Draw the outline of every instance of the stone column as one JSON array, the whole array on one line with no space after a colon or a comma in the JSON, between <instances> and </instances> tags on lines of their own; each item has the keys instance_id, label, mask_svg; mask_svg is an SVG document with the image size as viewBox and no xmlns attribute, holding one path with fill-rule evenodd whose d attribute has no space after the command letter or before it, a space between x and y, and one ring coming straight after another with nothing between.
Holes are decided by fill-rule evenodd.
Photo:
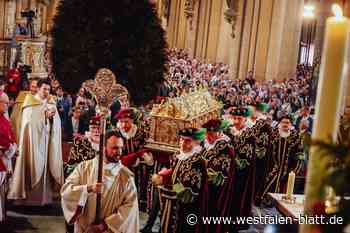
<instances>
[{"instance_id":1,"label":"stone column","mask_svg":"<svg viewBox=\"0 0 350 233\"><path fill-rule=\"evenodd\" d=\"M282 40L282 46L280 52L280 56L278 68L279 69L277 75L271 78L282 80L282 79L294 77L298 60L298 57L300 38L302 22L303 4L303 0L295 0L293 1L287 1L285 15L284 24L285 24L282 35L283 35Z\"/></svg>"},{"instance_id":2,"label":"stone column","mask_svg":"<svg viewBox=\"0 0 350 233\"><path fill-rule=\"evenodd\" d=\"M233 44L232 40L234 39L231 34L232 34L232 26L225 18L224 14L221 14L221 19L219 36L218 40L217 55L217 61L229 64L230 62L229 57L230 59L230 51ZM222 4L222 7L221 12L224 12L228 10L227 4Z\"/></svg>"},{"instance_id":3,"label":"stone column","mask_svg":"<svg viewBox=\"0 0 350 233\"><path fill-rule=\"evenodd\" d=\"M314 43L315 47L315 53L314 57L317 59L321 58L322 52L323 42L325 30L326 20L328 16L329 18L331 11L331 2L326 0L320 0L319 4L316 5L316 21L317 19L316 28L315 39Z\"/></svg>"},{"instance_id":4,"label":"stone column","mask_svg":"<svg viewBox=\"0 0 350 233\"><path fill-rule=\"evenodd\" d=\"M5 26L5 17L6 19L5 10L5 0L0 0L0 39L4 39L5 29L4 24Z\"/></svg>"},{"instance_id":5,"label":"stone column","mask_svg":"<svg viewBox=\"0 0 350 233\"><path fill-rule=\"evenodd\" d=\"M232 78L239 78L240 70L241 59L241 55L243 52L242 46L243 42L244 31L246 27L245 14L246 16L247 7L248 5L246 0L240 0L238 3L238 12L236 25L234 35L236 35L232 39L231 43L228 44L229 48L228 50L229 54L229 61L230 73Z\"/></svg>"},{"instance_id":6,"label":"stone column","mask_svg":"<svg viewBox=\"0 0 350 233\"><path fill-rule=\"evenodd\" d=\"M256 44L254 47L256 46L255 58L254 63L255 63L254 68L255 78L258 80L264 80L266 77L266 67L268 58L268 54L271 49L269 46L271 38L271 32L272 28L271 26L273 14L274 4L278 4L276 3L280 1L270 0L261 1L261 6L259 14L260 14L258 25Z\"/></svg>"},{"instance_id":7,"label":"stone column","mask_svg":"<svg viewBox=\"0 0 350 233\"><path fill-rule=\"evenodd\" d=\"M280 68L282 61L280 61L289 55L287 54L282 54L282 47L285 46L285 39L284 33L288 33L290 29L288 22L285 21L287 8L288 0L280 0L275 2L273 12L272 22L271 27L272 27L270 35L269 49L268 53L266 71L265 75L265 79L275 79L279 75L281 75ZM290 20L294 23L296 22Z\"/></svg>"},{"instance_id":8,"label":"stone column","mask_svg":"<svg viewBox=\"0 0 350 233\"><path fill-rule=\"evenodd\" d=\"M51 30L53 25L53 21L54 17L57 13L57 8L59 4L60 0L52 0L48 6L47 7L46 19L47 17L45 28L46 26L46 29L49 33Z\"/></svg>"},{"instance_id":9,"label":"stone column","mask_svg":"<svg viewBox=\"0 0 350 233\"><path fill-rule=\"evenodd\" d=\"M175 47L176 35L176 29L178 25L179 15L178 10L179 12L179 3L181 3L181 0L172 0L171 3L170 8L170 12L169 21L167 29L167 35L168 43L170 48Z\"/></svg>"},{"instance_id":10,"label":"stone column","mask_svg":"<svg viewBox=\"0 0 350 233\"><path fill-rule=\"evenodd\" d=\"M16 20L21 20L21 16L22 6L23 1L21 0L17 0L16 3Z\"/></svg>"},{"instance_id":11,"label":"stone column","mask_svg":"<svg viewBox=\"0 0 350 233\"><path fill-rule=\"evenodd\" d=\"M209 12L210 16L209 21L209 30L206 48L206 52L205 57L209 59L211 61L217 61L217 52L220 35L220 26L223 20L222 15L223 15L222 8L224 1L222 0L213 0L210 8L211 8Z\"/></svg>"},{"instance_id":12,"label":"stone column","mask_svg":"<svg viewBox=\"0 0 350 233\"><path fill-rule=\"evenodd\" d=\"M43 5L42 10L42 18L41 27L42 33L46 34L47 32L47 7L46 5Z\"/></svg>"},{"instance_id":13,"label":"stone column","mask_svg":"<svg viewBox=\"0 0 350 233\"><path fill-rule=\"evenodd\" d=\"M208 43L207 42L209 32L210 20L210 11L212 4L213 0L201 0L199 6L199 12L198 27L198 31L196 43L195 52L194 53L196 58L202 59L206 59L206 51Z\"/></svg>"},{"instance_id":14,"label":"stone column","mask_svg":"<svg viewBox=\"0 0 350 233\"><path fill-rule=\"evenodd\" d=\"M256 4L261 4L261 0L247 0L245 4L244 15L242 16L243 18L243 26L242 24L243 29L241 32L241 42L239 46L240 51L239 55L238 76L239 79L243 79L246 75L248 71L249 60L249 56L252 43L255 45L256 41L252 41L253 28L257 26L257 19L258 17L255 10L256 8Z\"/></svg>"},{"instance_id":15,"label":"stone column","mask_svg":"<svg viewBox=\"0 0 350 233\"><path fill-rule=\"evenodd\" d=\"M194 2L193 11L192 10L193 14L192 15L188 15L186 25L186 36L185 47L188 51L190 56L193 57L195 56L195 50L196 44L198 37L198 26L199 14L199 10L200 0L199 2L198 0Z\"/></svg>"},{"instance_id":16,"label":"stone column","mask_svg":"<svg viewBox=\"0 0 350 233\"><path fill-rule=\"evenodd\" d=\"M4 22L4 28L5 26L4 33L4 38L9 39L13 37L13 35L16 25L16 2L15 0L11 0L9 1L5 1Z\"/></svg>"},{"instance_id":17,"label":"stone column","mask_svg":"<svg viewBox=\"0 0 350 233\"><path fill-rule=\"evenodd\" d=\"M186 1L182 0L180 2L179 0L178 11L178 19L177 17L178 22L178 26L176 32L176 37L175 47L184 49L185 47L187 32L186 28L187 26L187 20L185 14L185 2Z\"/></svg>"},{"instance_id":18,"label":"stone column","mask_svg":"<svg viewBox=\"0 0 350 233\"><path fill-rule=\"evenodd\" d=\"M30 0L22 0L22 11L27 10L30 8Z\"/></svg>"},{"instance_id":19,"label":"stone column","mask_svg":"<svg viewBox=\"0 0 350 233\"><path fill-rule=\"evenodd\" d=\"M243 79L250 70L254 71L255 77L258 80L281 78L288 78L294 74L297 62L297 54L300 34L301 22L301 8L303 0L296 0L292 1L284 0L248 0L245 4L242 27L241 35L241 41L238 54L239 58L238 73L238 78Z\"/></svg>"}]
</instances>

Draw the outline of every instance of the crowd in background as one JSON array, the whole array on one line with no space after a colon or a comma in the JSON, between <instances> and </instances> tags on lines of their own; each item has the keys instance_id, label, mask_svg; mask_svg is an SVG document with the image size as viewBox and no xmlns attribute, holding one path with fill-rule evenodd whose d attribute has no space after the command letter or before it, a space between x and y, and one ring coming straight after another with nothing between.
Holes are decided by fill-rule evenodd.
<instances>
[{"instance_id":1,"label":"crowd in background","mask_svg":"<svg viewBox=\"0 0 350 233\"><path fill-rule=\"evenodd\" d=\"M278 121L279 118L287 114L294 117L294 128L311 131L312 119L314 112L313 100L315 89L313 85L312 73L312 69L303 65L298 66L294 77L282 77L282 79L257 81L254 77L254 71L249 71L245 79L233 79L229 71L229 66L223 63L205 63L190 57L186 51L181 49L171 49L168 54L169 60L169 71L164 82L159 87L158 96L167 97L174 97L190 91L205 87L220 101L224 104L224 112L232 107L249 106L258 103L265 103L269 105L268 113L273 121ZM60 84L58 80L52 80L52 95L57 96L57 105L65 134L64 133L65 140L71 140L75 134L82 134L87 130L89 119L94 116L96 103L86 91L82 88L75 94L66 93L64 89ZM10 99L9 114L11 114L11 110L17 96L21 89L28 89L29 85L27 83L22 84L20 80L20 72L11 69L8 74L4 79L0 79L0 91L7 92ZM78 128L75 123L78 119L81 123ZM153 106L149 105L148 108L141 108L149 111Z\"/></svg>"},{"instance_id":2,"label":"crowd in background","mask_svg":"<svg viewBox=\"0 0 350 233\"><path fill-rule=\"evenodd\" d=\"M312 68L303 65L299 65L293 77L282 77L282 79L258 81L254 78L254 71L249 72L244 80L237 79L233 79L229 72L229 66L223 63L204 63L196 59L192 59L185 50L177 49L172 49L169 53L169 76L160 91L160 95L165 96L177 96L184 92L193 90L204 87L208 89L224 106L224 110L228 110L232 107L237 107L254 105L257 103L265 103L269 105L268 113L273 121L278 121L281 116L290 115L294 118L294 124L295 128L305 130L311 132L312 122L312 118L314 114L314 104L315 88L313 83ZM307 121L301 121L301 117L307 119Z\"/></svg>"}]
</instances>

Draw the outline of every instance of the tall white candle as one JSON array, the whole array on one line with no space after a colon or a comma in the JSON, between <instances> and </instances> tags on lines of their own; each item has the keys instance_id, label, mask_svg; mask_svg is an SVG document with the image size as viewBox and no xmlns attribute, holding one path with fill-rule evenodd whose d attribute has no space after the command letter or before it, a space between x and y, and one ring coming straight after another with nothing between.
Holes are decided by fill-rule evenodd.
<instances>
[{"instance_id":1,"label":"tall white candle","mask_svg":"<svg viewBox=\"0 0 350 233\"><path fill-rule=\"evenodd\" d=\"M336 4L332 6L335 16L327 19L322 59L316 106L316 112L312 137L313 140L318 140L326 142L334 142L336 138L340 117L342 97L347 77L348 61L348 50L349 42L350 23L348 18L343 17L341 8ZM324 182L326 174L326 166L328 159L319 152L313 145L310 150L310 161L309 159L306 187L305 214L312 214L314 204L322 199L321 193L324 189ZM312 226L305 224L301 226L301 232L304 233L308 232Z\"/></svg>"},{"instance_id":2,"label":"tall white candle","mask_svg":"<svg viewBox=\"0 0 350 233\"><path fill-rule=\"evenodd\" d=\"M289 198L291 198L294 192L295 177L295 173L292 171L289 173L287 187L286 196Z\"/></svg>"}]
</instances>

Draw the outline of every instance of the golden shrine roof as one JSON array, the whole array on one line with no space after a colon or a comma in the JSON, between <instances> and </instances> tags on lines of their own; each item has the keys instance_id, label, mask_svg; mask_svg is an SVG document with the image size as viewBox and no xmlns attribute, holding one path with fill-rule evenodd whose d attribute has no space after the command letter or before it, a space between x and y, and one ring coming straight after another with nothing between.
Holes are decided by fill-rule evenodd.
<instances>
[{"instance_id":1,"label":"golden shrine roof","mask_svg":"<svg viewBox=\"0 0 350 233\"><path fill-rule=\"evenodd\" d=\"M217 101L210 93L207 89L201 89L194 92L187 93L175 98L169 98L162 103L158 105L154 105L154 106L151 112L151 116L164 117L186 120L190 119L218 109L222 108L222 104Z\"/></svg>"}]
</instances>

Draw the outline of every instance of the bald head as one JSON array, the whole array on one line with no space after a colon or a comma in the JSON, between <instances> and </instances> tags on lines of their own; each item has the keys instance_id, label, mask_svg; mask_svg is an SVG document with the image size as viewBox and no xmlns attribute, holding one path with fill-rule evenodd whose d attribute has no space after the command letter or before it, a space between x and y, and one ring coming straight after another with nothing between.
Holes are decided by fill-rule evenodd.
<instances>
[{"instance_id":1,"label":"bald head","mask_svg":"<svg viewBox=\"0 0 350 233\"><path fill-rule=\"evenodd\" d=\"M8 109L9 102L9 98L6 93L1 93L0 96L0 114L4 114Z\"/></svg>"}]
</instances>

